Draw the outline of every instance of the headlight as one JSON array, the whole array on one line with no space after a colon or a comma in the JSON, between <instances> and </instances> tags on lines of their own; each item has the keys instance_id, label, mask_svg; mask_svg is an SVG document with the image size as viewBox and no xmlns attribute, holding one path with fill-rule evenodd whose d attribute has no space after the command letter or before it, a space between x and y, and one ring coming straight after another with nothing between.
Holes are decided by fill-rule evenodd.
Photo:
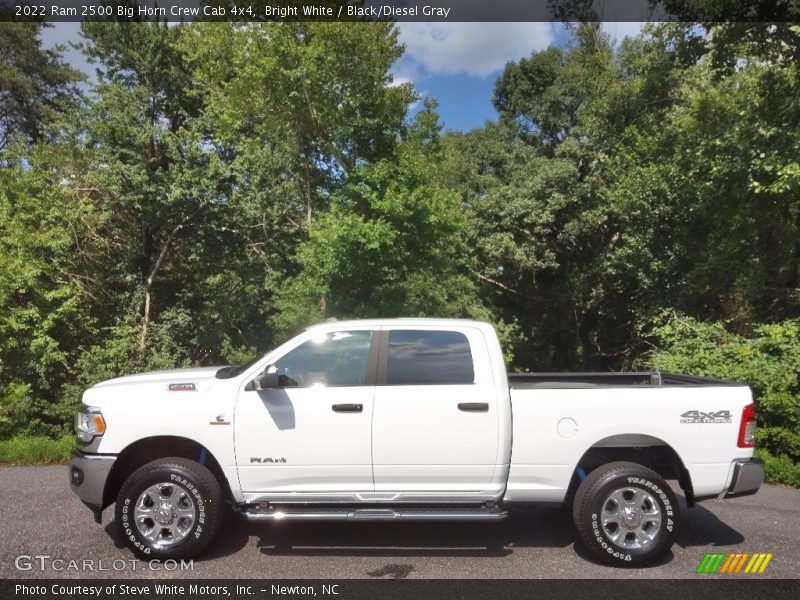
<instances>
[{"instance_id":1,"label":"headlight","mask_svg":"<svg viewBox=\"0 0 800 600\"><path fill-rule=\"evenodd\" d=\"M100 409L96 407L83 406L76 415L75 420L75 426L76 434L79 440L84 443L89 443L97 436L102 436L106 429L106 425Z\"/></svg>"}]
</instances>

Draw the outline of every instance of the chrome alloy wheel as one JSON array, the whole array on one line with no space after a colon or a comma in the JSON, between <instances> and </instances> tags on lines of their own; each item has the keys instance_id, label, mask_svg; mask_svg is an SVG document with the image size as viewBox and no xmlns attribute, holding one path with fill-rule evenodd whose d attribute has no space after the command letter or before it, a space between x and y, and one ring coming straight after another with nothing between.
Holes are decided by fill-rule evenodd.
<instances>
[{"instance_id":1,"label":"chrome alloy wheel","mask_svg":"<svg viewBox=\"0 0 800 600\"><path fill-rule=\"evenodd\" d=\"M604 502L601 514L602 527L605 533L614 544L628 550L641 548L654 542L660 533L662 518L660 507L653 496L644 490L633 487L625 487L613 491Z\"/></svg>"},{"instance_id":2,"label":"chrome alloy wheel","mask_svg":"<svg viewBox=\"0 0 800 600\"><path fill-rule=\"evenodd\" d=\"M196 510L195 503L184 489L170 482L163 482L151 486L139 495L134 508L134 520L139 533L144 537L155 547L161 549L171 547L183 540L190 532L195 522L196 516Z\"/></svg>"}]
</instances>

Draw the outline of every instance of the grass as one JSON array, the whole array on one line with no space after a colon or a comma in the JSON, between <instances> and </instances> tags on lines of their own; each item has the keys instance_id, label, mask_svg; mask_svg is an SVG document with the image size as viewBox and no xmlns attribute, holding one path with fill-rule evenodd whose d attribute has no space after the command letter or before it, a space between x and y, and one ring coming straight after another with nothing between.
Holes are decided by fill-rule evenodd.
<instances>
[{"instance_id":1,"label":"grass","mask_svg":"<svg viewBox=\"0 0 800 600\"><path fill-rule=\"evenodd\" d=\"M0 440L0 465L38 465L58 463L63 463L69 460L76 443L74 437L70 435L58 439L54 439L42 436L20 436L5 440Z\"/></svg>"}]
</instances>

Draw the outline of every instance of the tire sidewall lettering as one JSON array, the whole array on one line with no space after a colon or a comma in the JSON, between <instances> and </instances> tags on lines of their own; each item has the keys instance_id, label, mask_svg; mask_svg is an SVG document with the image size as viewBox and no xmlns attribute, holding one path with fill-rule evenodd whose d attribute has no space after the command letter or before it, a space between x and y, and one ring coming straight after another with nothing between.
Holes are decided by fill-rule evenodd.
<instances>
[{"instance_id":1,"label":"tire sidewall lettering","mask_svg":"<svg viewBox=\"0 0 800 600\"><path fill-rule=\"evenodd\" d=\"M658 485L646 479L638 477L628 477L627 479L629 484L643 486L654 492L662 502L663 507L668 517L674 516L673 508L669 497L665 491Z\"/></svg>"},{"instance_id":2,"label":"tire sidewall lettering","mask_svg":"<svg viewBox=\"0 0 800 600\"><path fill-rule=\"evenodd\" d=\"M206 519L206 501L197 485L188 477L179 473L172 472L168 474L159 475L155 473L149 475L132 488L130 495L125 497L119 510L122 531L125 538L129 540L133 546L145 555L151 555L154 550L147 541L142 538L132 519L132 508L138 495L148 486L158 482L152 479L166 480L179 486L190 495L197 511L197 519L193 529L190 534L170 550L183 546L184 541L192 538L196 540L201 538L205 529Z\"/></svg>"},{"instance_id":3,"label":"tire sidewall lettering","mask_svg":"<svg viewBox=\"0 0 800 600\"><path fill-rule=\"evenodd\" d=\"M605 536L601 533L598 520L598 515L594 512L591 516L591 527L597 541L602 549L608 553L611 556L622 561L630 562L632 560L632 556L616 549L616 546L612 546L605 538Z\"/></svg>"},{"instance_id":4,"label":"tire sidewall lettering","mask_svg":"<svg viewBox=\"0 0 800 600\"><path fill-rule=\"evenodd\" d=\"M645 490L653 495L667 518L662 522L660 536L673 532L675 523L673 519L674 511L670 497L660 485L646 478L637 476L626 476L624 482L605 486L603 492L597 496L602 498L615 488L630 486ZM601 550L609 556L622 562L630 562L634 559L634 555L619 547L610 540L602 529L599 520L599 508L590 513L590 524L592 536Z\"/></svg>"}]
</instances>

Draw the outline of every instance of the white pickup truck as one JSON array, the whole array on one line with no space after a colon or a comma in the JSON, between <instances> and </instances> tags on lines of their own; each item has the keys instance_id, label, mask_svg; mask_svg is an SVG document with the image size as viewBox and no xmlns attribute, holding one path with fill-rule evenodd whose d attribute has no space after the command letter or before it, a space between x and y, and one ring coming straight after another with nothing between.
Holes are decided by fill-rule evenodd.
<instances>
[{"instance_id":1,"label":"white pickup truck","mask_svg":"<svg viewBox=\"0 0 800 600\"><path fill-rule=\"evenodd\" d=\"M499 340L490 324L464 320L434 319L389 319L324 323L310 328L276 349L245 365L145 373L108 380L85 391L75 425L82 446L69 465L70 486L100 522L101 510L115 502L115 524L132 551L149 558L187 558L199 554L215 537L223 510L230 506L248 520L470 521L503 519L515 504L558 503L571 506L579 539L597 559L616 566L639 566L655 562L669 550L680 524L678 499L666 479L678 481L689 507L702 498L755 494L765 477L762 463L753 457L755 414L751 392L747 386L703 378L658 373L506 374Z\"/></svg>"}]
</instances>

